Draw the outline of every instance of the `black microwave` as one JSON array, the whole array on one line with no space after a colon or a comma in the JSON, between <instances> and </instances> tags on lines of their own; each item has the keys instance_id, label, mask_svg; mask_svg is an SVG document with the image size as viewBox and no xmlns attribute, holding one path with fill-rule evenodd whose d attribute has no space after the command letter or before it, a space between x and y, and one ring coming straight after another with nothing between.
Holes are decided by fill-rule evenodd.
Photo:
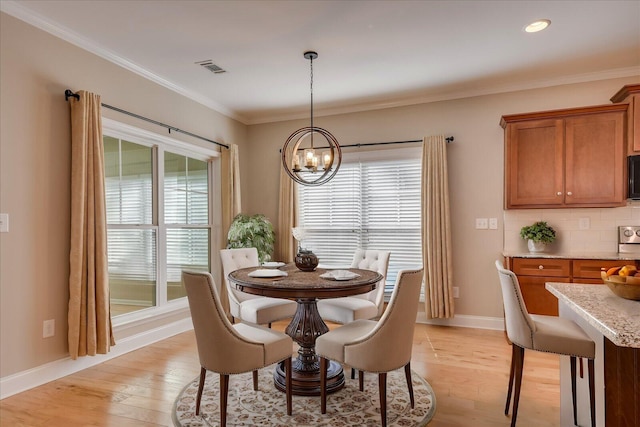
<instances>
[{"instance_id":1,"label":"black microwave","mask_svg":"<svg viewBox=\"0 0 640 427\"><path fill-rule=\"evenodd\" d=\"M640 200L640 155L628 156L628 165L629 187L629 198L636 200Z\"/></svg>"}]
</instances>

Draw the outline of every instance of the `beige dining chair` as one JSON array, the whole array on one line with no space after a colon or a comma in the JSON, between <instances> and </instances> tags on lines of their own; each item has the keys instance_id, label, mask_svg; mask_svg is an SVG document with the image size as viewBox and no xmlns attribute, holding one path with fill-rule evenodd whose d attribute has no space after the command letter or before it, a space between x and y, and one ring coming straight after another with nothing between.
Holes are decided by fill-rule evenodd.
<instances>
[{"instance_id":1,"label":"beige dining chair","mask_svg":"<svg viewBox=\"0 0 640 427\"><path fill-rule=\"evenodd\" d=\"M256 248L237 248L235 249L224 249L220 250L220 254L223 270L224 280L227 290L230 312L232 319L240 319L241 321L258 324L267 324L270 328L272 322L288 318L293 317L297 308L296 302L291 300L258 296L245 293L235 289L229 282L228 274L238 269L259 266L258 253Z\"/></svg>"},{"instance_id":2,"label":"beige dining chair","mask_svg":"<svg viewBox=\"0 0 640 427\"><path fill-rule=\"evenodd\" d=\"M382 280L378 282L375 289L365 294L347 297L320 300L317 304L318 310L322 318L336 323L345 324L352 322L359 319L375 319L380 318L384 309L384 290L390 255L389 251L357 249L355 253L351 264L351 268L365 269L375 271L379 273L383 276Z\"/></svg>"},{"instance_id":3,"label":"beige dining chair","mask_svg":"<svg viewBox=\"0 0 640 427\"><path fill-rule=\"evenodd\" d=\"M328 359L346 364L362 372L366 371L378 373L381 419L383 427L387 425L386 408L386 386L387 372L404 367L411 405L414 408L414 397L412 384L410 363L413 343L413 338L423 274L423 269L417 270L401 270L398 274L396 284L388 306L378 321L360 319L328 332L318 337L316 343L316 351L320 358L321 392L321 413L326 414L327 392L326 388ZM359 389L363 391L363 375L359 375Z\"/></svg>"},{"instance_id":4,"label":"beige dining chair","mask_svg":"<svg viewBox=\"0 0 640 427\"><path fill-rule=\"evenodd\" d=\"M291 370L293 342L289 335L260 326L241 323L232 325L224 313L212 276L208 272L182 271L182 280L186 290L194 328L201 367L195 414L199 416L201 399L207 371L220 373L220 423L222 427L226 426L229 375L253 371L253 389L258 391L258 369L284 360L286 379L285 390L287 414L292 415Z\"/></svg>"},{"instance_id":5,"label":"beige dining chair","mask_svg":"<svg viewBox=\"0 0 640 427\"><path fill-rule=\"evenodd\" d=\"M382 275L383 279L378 282L375 289L365 294L352 296L321 300L316 304L320 315L323 319L337 323L346 324L359 319L379 319L384 309L384 292L390 255L390 251L370 250L357 249L354 255L350 268L365 269L375 271ZM355 378L355 371L352 367L351 372L351 378Z\"/></svg>"},{"instance_id":6,"label":"beige dining chair","mask_svg":"<svg viewBox=\"0 0 640 427\"><path fill-rule=\"evenodd\" d=\"M576 357L588 359L588 379L589 385L591 426L595 427L596 423L595 415L594 370L595 344L583 330L574 322L568 319L552 316L529 314L523 300L517 276L512 271L505 269L499 260L495 264L499 275L503 299L507 335L512 344L512 354L508 392L505 408L505 415L508 415L511 397L513 391L513 410L511 426L515 427L516 423L523 370L525 349L570 356L572 395L574 424L577 425L576 388Z\"/></svg>"}]
</instances>

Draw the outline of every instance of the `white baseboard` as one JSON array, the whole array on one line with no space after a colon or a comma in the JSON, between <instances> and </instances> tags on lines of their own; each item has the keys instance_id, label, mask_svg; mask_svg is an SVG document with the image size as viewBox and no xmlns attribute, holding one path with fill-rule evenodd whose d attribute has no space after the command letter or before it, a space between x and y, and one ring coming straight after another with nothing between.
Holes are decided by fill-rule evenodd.
<instances>
[{"instance_id":1,"label":"white baseboard","mask_svg":"<svg viewBox=\"0 0 640 427\"><path fill-rule=\"evenodd\" d=\"M425 312L419 312L416 321L417 323L437 325L462 327L495 330L504 330L504 319L500 318L479 316L463 315L456 315L450 319L427 319Z\"/></svg>"},{"instance_id":2,"label":"white baseboard","mask_svg":"<svg viewBox=\"0 0 640 427\"><path fill-rule=\"evenodd\" d=\"M145 346L183 332L193 329L192 318L188 317L169 324L118 340L117 345L112 347L109 354L83 357L73 360L69 357L61 359L24 371L15 374L0 378L0 400L13 395L63 377L104 362Z\"/></svg>"}]
</instances>

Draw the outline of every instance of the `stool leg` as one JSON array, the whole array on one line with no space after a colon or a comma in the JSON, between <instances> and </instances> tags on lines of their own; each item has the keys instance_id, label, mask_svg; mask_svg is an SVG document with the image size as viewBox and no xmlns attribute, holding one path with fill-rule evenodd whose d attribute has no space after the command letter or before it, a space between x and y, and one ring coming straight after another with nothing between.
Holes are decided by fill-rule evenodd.
<instances>
[{"instance_id":1,"label":"stool leg","mask_svg":"<svg viewBox=\"0 0 640 427\"><path fill-rule=\"evenodd\" d=\"M576 393L576 356L570 356L571 382L572 397L574 425L578 426L577 425L577 415L576 398L577 400Z\"/></svg>"},{"instance_id":2,"label":"stool leg","mask_svg":"<svg viewBox=\"0 0 640 427\"><path fill-rule=\"evenodd\" d=\"M588 359L588 366L589 386L590 402L590 406L591 426L596 427L595 406L595 374L594 359Z\"/></svg>"},{"instance_id":3,"label":"stool leg","mask_svg":"<svg viewBox=\"0 0 640 427\"><path fill-rule=\"evenodd\" d=\"M523 373L524 359L525 349L514 344L515 353L516 357L515 370L515 381L514 385L515 389L514 395L513 410L511 425L511 427L515 427L516 423L519 401L522 378Z\"/></svg>"},{"instance_id":4,"label":"stool leg","mask_svg":"<svg viewBox=\"0 0 640 427\"><path fill-rule=\"evenodd\" d=\"M508 387L508 391L505 408L504 414L508 416L508 412L510 404L513 386L514 380L514 366L516 358L516 346L512 344L512 352L510 368L510 374Z\"/></svg>"}]
</instances>

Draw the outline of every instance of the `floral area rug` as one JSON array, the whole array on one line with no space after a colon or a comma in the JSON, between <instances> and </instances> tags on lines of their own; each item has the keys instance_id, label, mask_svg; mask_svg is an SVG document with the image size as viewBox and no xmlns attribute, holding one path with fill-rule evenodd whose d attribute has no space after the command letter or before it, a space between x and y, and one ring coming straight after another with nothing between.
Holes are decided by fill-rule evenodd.
<instances>
[{"instance_id":1,"label":"floral area rug","mask_svg":"<svg viewBox=\"0 0 640 427\"><path fill-rule=\"evenodd\" d=\"M346 387L327 396L327 414L320 414L320 397L293 396L293 416L287 416L285 394L275 389L273 381L273 365L261 370L259 374L259 390L253 391L252 373L230 375L227 415L227 426L250 426L281 427L302 426L317 427L380 426L380 417L377 374L365 373L364 392L359 392L357 379L350 379L346 369ZM417 427L425 426L433 417L436 407L435 395L430 385L416 373L412 371L412 381L414 390L415 408L411 409L403 368L387 374L387 416L388 426ZM220 417L219 396L219 377L217 373L208 372L201 403L199 416L195 416L195 406L198 384L198 378L187 384L178 396L174 404L172 417L175 426L182 427L219 426Z\"/></svg>"}]
</instances>

